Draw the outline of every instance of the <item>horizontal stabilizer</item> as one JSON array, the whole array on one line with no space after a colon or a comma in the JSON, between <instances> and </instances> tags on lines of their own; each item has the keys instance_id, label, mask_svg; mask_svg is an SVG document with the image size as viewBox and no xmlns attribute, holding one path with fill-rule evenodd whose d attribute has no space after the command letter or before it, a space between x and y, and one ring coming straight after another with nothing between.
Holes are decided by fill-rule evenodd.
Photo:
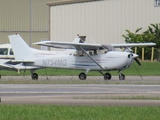
<instances>
[{"instance_id":1,"label":"horizontal stabilizer","mask_svg":"<svg viewBox=\"0 0 160 120\"><path fill-rule=\"evenodd\" d=\"M34 66L30 66L26 65L28 66L24 65L22 64L24 63L20 63L15 65L14 64L13 68L19 70L28 70L35 69L39 69L41 67Z\"/></svg>"},{"instance_id":2,"label":"horizontal stabilizer","mask_svg":"<svg viewBox=\"0 0 160 120\"><path fill-rule=\"evenodd\" d=\"M18 63L22 62L25 63L25 62L28 63L32 63L36 61L33 60L11 60L11 62L17 62L15 63L19 62Z\"/></svg>"},{"instance_id":3,"label":"horizontal stabilizer","mask_svg":"<svg viewBox=\"0 0 160 120\"><path fill-rule=\"evenodd\" d=\"M10 65L4 64L0 64L0 67L9 68L14 68Z\"/></svg>"}]
</instances>

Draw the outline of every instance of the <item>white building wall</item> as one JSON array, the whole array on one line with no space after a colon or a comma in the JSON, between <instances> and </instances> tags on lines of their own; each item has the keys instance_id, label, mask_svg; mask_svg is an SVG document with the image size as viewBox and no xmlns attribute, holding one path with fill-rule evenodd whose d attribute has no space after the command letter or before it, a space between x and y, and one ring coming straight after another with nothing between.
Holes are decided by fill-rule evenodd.
<instances>
[{"instance_id":1,"label":"white building wall","mask_svg":"<svg viewBox=\"0 0 160 120\"><path fill-rule=\"evenodd\" d=\"M144 32L152 22L153 24L157 23L160 23L160 7L155 7L154 4L154 0L105 0L103 1L96 1L92 2L76 3L72 4L60 5L50 7L50 40L72 41L77 34L84 35L88 36L87 37L87 41L90 42L94 41L97 43L101 43L105 44L110 43L124 43L124 39L121 34L126 34L126 29L130 30L133 32L138 28L142 27Z\"/></svg>"}]
</instances>

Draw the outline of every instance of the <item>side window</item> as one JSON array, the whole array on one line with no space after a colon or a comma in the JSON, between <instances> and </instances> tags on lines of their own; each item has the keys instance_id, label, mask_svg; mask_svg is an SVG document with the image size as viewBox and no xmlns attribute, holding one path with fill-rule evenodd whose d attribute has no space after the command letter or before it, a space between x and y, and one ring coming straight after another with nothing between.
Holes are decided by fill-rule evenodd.
<instances>
[{"instance_id":1,"label":"side window","mask_svg":"<svg viewBox=\"0 0 160 120\"><path fill-rule=\"evenodd\" d=\"M101 50L100 51L101 54L106 54L108 51L108 49L103 49Z\"/></svg>"},{"instance_id":2,"label":"side window","mask_svg":"<svg viewBox=\"0 0 160 120\"><path fill-rule=\"evenodd\" d=\"M79 57L84 56L84 53L81 51L77 51L72 55L77 56L81 56Z\"/></svg>"},{"instance_id":3,"label":"side window","mask_svg":"<svg viewBox=\"0 0 160 120\"><path fill-rule=\"evenodd\" d=\"M14 55L12 48L11 47L9 54L10 55Z\"/></svg>"},{"instance_id":4,"label":"side window","mask_svg":"<svg viewBox=\"0 0 160 120\"><path fill-rule=\"evenodd\" d=\"M0 55L8 55L8 48L0 48Z\"/></svg>"},{"instance_id":5,"label":"side window","mask_svg":"<svg viewBox=\"0 0 160 120\"><path fill-rule=\"evenodd\" d=\"M89 55L92 55L90 56L94 55L98 55L98 51L95 49L96 50L91 50L89 51Z\"/></svg>"}]
</instances>

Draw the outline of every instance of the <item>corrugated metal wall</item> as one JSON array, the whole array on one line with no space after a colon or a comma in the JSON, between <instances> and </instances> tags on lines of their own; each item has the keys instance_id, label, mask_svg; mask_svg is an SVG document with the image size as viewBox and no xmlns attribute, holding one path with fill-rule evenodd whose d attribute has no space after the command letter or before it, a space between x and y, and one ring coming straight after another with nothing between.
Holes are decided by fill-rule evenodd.
<instances>
[{"instance_id":1,"label":"corrugated metal wall","mask_svg":"<svg viewBox=\"0 0 160 120\"><path fill-rule=\"evenodd\" d=\"M50 8L50 22L51 20L50 27L50 38L53 40L59 40L72 41L78 32L81 35L86 35L87 37L87 41L89 42L94 41L97 43L120 43L124 42L124 37L123 39L122 34L126 34L125 30L128 29L134 32L136 29L142 27L144 31L152 23L160 23L160 16L159 18L160 11L160 7L154 7L154 1L152 0L103 0L105 1L100 0L102 1L97 1L80 3L52 6Z\"/></svg>"},{"instance_id":2,"label":"corrugated metal wall","mask_svg":"<svg viewBox=\"0 0 160 120\"><path fill-rule=\"evenodd\" d=\"M7 36L11 34L19 33L26 41L28 44L32 45L33 42L39 41L43 38L49 39L49 23L48 25L49 17L49 8L46 4L49 0L6 0L0 0L0 44L4 43L8 43L9 41Z\"/></svg>"}]
</instances>

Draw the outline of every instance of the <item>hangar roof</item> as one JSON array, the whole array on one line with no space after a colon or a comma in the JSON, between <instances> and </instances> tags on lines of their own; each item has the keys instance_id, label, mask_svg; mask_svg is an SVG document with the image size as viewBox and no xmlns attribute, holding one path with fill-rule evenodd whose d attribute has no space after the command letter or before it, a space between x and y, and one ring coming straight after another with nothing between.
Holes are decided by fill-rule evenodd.
<instances>
[{"instance_id":1,"label":"hangar roof","mask_svg":"<svg viewBox=\"0 0 160 120\"><path fill-rule=\"evenodd\" d=\"M68 4L79 3L83 2L87 2L96 1L94 0L55 0L57 1L47 2L47 5L52 6L61 5Z\"/></svg>"}]
</instances>

